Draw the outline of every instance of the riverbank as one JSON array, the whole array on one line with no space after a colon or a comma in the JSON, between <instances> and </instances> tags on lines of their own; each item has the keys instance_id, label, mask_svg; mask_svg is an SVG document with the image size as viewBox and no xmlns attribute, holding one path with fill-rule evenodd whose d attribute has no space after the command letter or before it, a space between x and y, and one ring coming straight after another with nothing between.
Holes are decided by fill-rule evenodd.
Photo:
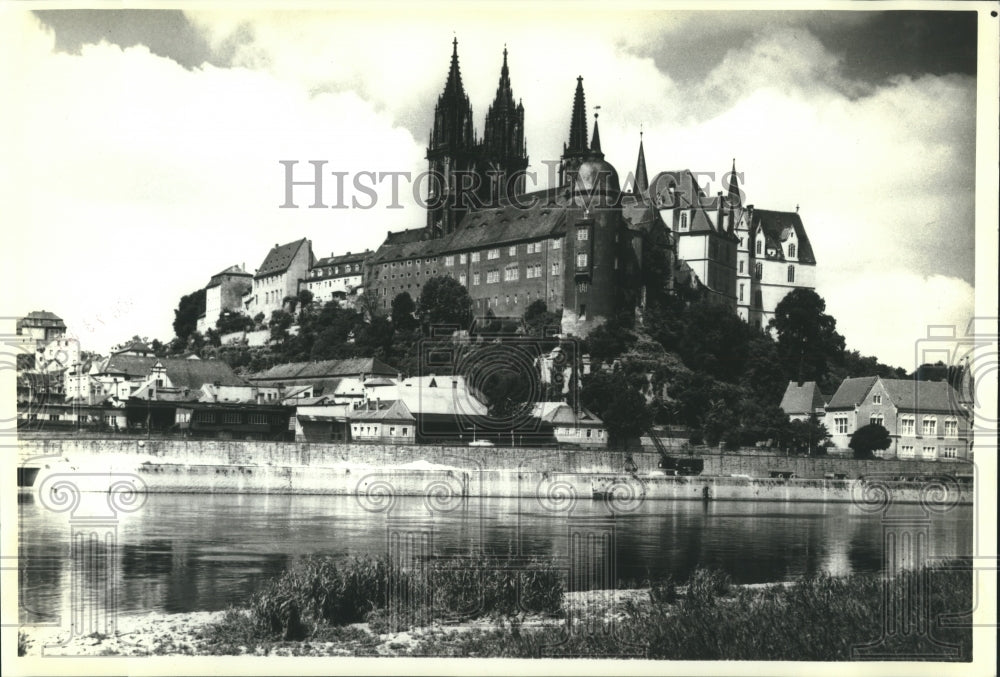
<instances>
[{"instance_id":1,"label":"riverbank","mask_svg":"<svg viewBox=\"0 0 1000 677\"><path fill-rule=\"evenodd\" d=\"M314 444L197 440L19 440L20 478L31 476L34 488L58 481L64 489L106 493L112 485L141 492L354 495L374 503L396 496L433 496L440 505L467 497L535 497L564 505L570 500L602 498L613 512L628 512L644 500L711 500L877 502L883 492L895 503L971 504L973 493L969 464L920 461L879 461L771 456L705 456L705 470L698 476L671 476L658 468L660 455L589 450L472 448L401 445Z\"/></svg>"},{"instance_id":2,"label":"riverbank","mask_svg":"<svg viewBox=\"0 0 1000 677\"><path fill-rule=\"evenodd\" d=\"M861 659L971 661L971 627L932 628L930 633L886 633L882 597L904 602L894 607L903 614L895 618L901 627L969 609L972 602L972 577L970 568L955 562L915 572L902 572L887 580L873 574L838 578L823 576L780 584L732 587L724 575L699 569L683 586L660 580L643 589L560 593L558 609L450 620L437 616L425 623L389 623L385 614L374 609L363 621L339 624L302 618L304 637L286 640L287 628L269 629L259 623L260 607L223 612L121 617L116 637L89 636L71 639L57 630L34 628L26 630L26 655L42 655L43 644L63 642L58 648L46 647L43 655L167 656L178 655L516 657L606 657L684 660L803 660L840 661ZM925 584L926 597L912 598L918 576Z\"/></svg>"}]
</instances>

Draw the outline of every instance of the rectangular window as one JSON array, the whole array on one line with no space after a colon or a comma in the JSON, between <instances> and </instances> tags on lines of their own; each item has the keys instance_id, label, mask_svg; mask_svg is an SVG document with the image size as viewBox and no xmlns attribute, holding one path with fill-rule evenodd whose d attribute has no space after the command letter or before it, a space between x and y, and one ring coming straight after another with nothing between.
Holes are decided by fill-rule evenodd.
<instances>
[{"instance_id":1,"label":"rectangular window","mask_svg":"<svg viewBox=\"0 0 1000 677\"><path fill-rule=\"evenodd\" d=\"M915 418L911 416L905 416L900 419L900 428L899 435L912 436L915 434Z\"/></svg>"},{"instance_id":2,"label":"rectangular window","mask_svg":"<svg viewBox=\"0 0 1000 677\"><path fill-rule=\"evenodd\" d=\"M741 273L741 275L744 271L744 263L746 263L742 260L740 261L739 262L739 273Z\"/></svg>"},{"instance_id":3,"label":"rectangular window","mask_svg":"<svg viewBox=\"0 0 1000 677\"><path fill-rule=\"evenodd\" d=\"M957 447L945 447L942 452L942 458L957 458Z\"/></svg>"},{"instance_id":4,"label":"rectangular window","mask_svg":"<svg viewBox=\"0 0 1000 677\"><path fill-rule=\"evenodd\" d=\"M586 304L581 304L580 307L579 316L582 317L586 317Z\"/></svg>"},{"instance_id":5,"label":"rectangular window","mask_svg":"<svg viewBox=\"0 0 1000 677\"><path fill-rule=\"evenodd\" d=\"M491 260L499 258L499 251L498 247L493 249L488 250L487 255L488 260Z\"/></svg>"},{"instance_id":6,"label":"rectangular window","mask_svg":"<svg viewBox=\"0 0 1000 677\"><path fill-rule=\"evenodd\" d=\"M462 264L466 264L467 262L467 254L463 253L462 252L459 256L459 263Z\"/></svg>"},{"instance_id":7,"label":"rectangular window","mask_svg":"<svg viewBox=\"0 0 1000 677\"><path fill-rule=\"evenodd\" d=\"M447 268L454 265L454 256L446 256L445 259L444 264Z\"/></svg>"},{"instance_id":8,"label":"rectangular window","mask_svg":"<svg viewBox=\"0 0 1000 677\"><path fill-rule=\"evenodd\" d=\"M267 416L263 414L250 414L248 418L249 423L259 425L267 424Z\"/></svg>"},{"instance_id":9,"label":"rectangular window","mask_svg":"<svg viewBox=\"0 0 1000 677\"><path fill-rule=\"evenodd\" d=\"M505 267L504 276L504 281L515 281L519 279L519 269L517 265L514 265Z\"/></svg>"},{"instance_id":10,"label":"rectangular window","mask_svg":"<svg viewBox=\"0 0 1000 677\"><path fill-rule=\"evenodd\" d=\"M480 252L474 252L472 253L471 254L471 262L474 263L478 263L480 260Z\"/></svg>"},{"instance_id":11,"label":"rectangular window","mask_svg":"<svg viewBox=\"0 0 1000 677\"><path fill-rule=\"evenodd\" d=\"M223 415L223 423L230 424L239 424L239 414L235 412L224 412Z\"/></svg>"},{"instance_id":12,"label":"rectangular window","mask_svg":"<svg viewBox=\"0 0 1000 677\"><path fill-rule=\"evenodd\" d=\"M577 241L587 241L589 238L589 228L577 228Z\"/></svg>"},{"instance_id":13,"label":"rectangular window","mask_svg":"<svg viewBox=\"0 0 1000 677\"><path fill-rule=\"evenodd\" d=\"M930 446L924 446L922 453L922 457L926 459L932 459L936 457L936 447Z\"/></svg>"},{"instance_id":14,"label":"rectangular window","mask_svg":"<svg viewBox=\"0 0 1000 677\"><path fill-rule=\"evenodd\" d=\"M396 434L396 429L394 426L390 426L389 432L390 436L395 436Z\"/></svg>"},{"instance_id":15,"label":"rectangular window","mask_svg":"<svg viewBox=\"0 0 1000 677\"><path fill-rule=\"evenodd\" d=\"M884 419L882 415L874 415L870 417L870 424L875 425L880 425L884 426Z\"/></svg>"},{"instance_id":16,"label":"rectangular window","mask_svg":"<svg viewBox=\"0 0 1000 677\"><path fill-rule=\"evenodd\" d=\"M195 417L195 421L203 423L214 423L215 419L214 414L210 412L198 412Z\"/></svg>"},{"instance_id":17,"label":"rectangular window","mask_svg":"<svg viewBox=\"0 0 1000 677\"><path fill-rule=\"evenodd\" d=\"M493 270L487 271L487 276L486 281L489 285L489 283L499 283L500 279L499 271L495 269Z\"/></svg>"},{"instance_id":18,"label":"rectangular window","mask_svg":"<svg viewBox=\"0 0 1000 677\"><path fill-rule=\"evenodd\" d=\"M402 430L402 434L403 436L407 436L408 434L408 429L407 427L403 427Z\"/></svg>"},{"instance_id":19,"label":"rectangular window","mask_svg":"<svg viewBox=\"0 0 1000 677\"><path fill-rule=\"evenodd\" d=\"M848 417L835 417L834 421L837 434L846 434L848 431Z\"/></svg>"},{"instance_id":20,"label":"rectangular window","mask_svg":"<svg viewBox=\"0 0 1000 677\"><path fill-rule=\"evenodd\" d=\"M461 272L459 275L459 281L463 286L466 285L467 281L467 276L465 272Z\"/></svg>"},{"instance_id":21,"label":"rectangular window","mask_svg":"<svg viewBox=\"0 0 1000 677\"><path fill-rule=\"evenodd\" d=\"M551 241L551 248L554 249L560 249L561 247L561 239L555 239Z\"/></svg>"},{"instance_id":22,"label":"rectangular window","mask_svg":"<svg viewBox=\"0 0 1000 677\"><path fill-rule=\"evenodd\" d=\"M527 243L526 246L526 254L530 254L534 253L535 249L535 243Z\"/></svg>"},{"instance_id":23,"label":"rectangular window","mask_svg":"<svg viewBox=\"0 0 1000 677\"><path fill-rule=\"evenodd\" d=\"M958 421L954 419L949 419L944 421L944 435L947 437L954 438L958 436Z\"/></svg>"},{"instance_id":24,"label":"rectangular window","mask_svg":"<svg viewBox=\"0 0 1000 677\"><path fill-rule=\"evenodd\" d=\"M922 422L922 436L936 436L936 426L937 420L933 417L925 417Z\"/></svg>"},{"instance_id":25,"label":"rectangular window","mask_svg":"<svg viewBox=\"0 0 1000 677\"><path fill-rule=\"evenodd\" d=\"M586 253L577 254L576 260L576 264L578 268L586 268L588 263L588 257Z\"/></svg>"},{"instance_id":26,"label":"rectangular window","mask_svg":"<svg viewBox=\"0 0 1000 677\"><path fill-rule=\"evenodd\" d=\"M872 402L873 404L878 405L882 404L882 396L879 394L875 394L877 395L873 395Z\"/></svg>"},{"instance_id":27,"label":"rectangular window","mask_svg":"<svg viewBox=\"0 0 1000 677\"><path fill-rule=\"evenodd\" d=\"M558 275L559 273L559 262L553 262L551 265L551 275Z\"/></svg>"},{"instance_id":28,"label":"rectangular window","mask_svg":"<svg viewBox=\"0 0 1000 677\"><path fill-rule=\"evenodd\" d=\"M516 256L517 252L517 245L513 245L509 247L509 256Z\"/></svg>"},{"instance_id":29,"label":"rectangular window","mask_svg":"<svg viewBox=\"0 0 1000 677\"><path fill-rule=\"evenodd\" d=\"M743 302L744 298L744 284L740 284L739 287L739 301Z\"/></svg>"},{"instance_id":30,"label":"rectangular window","mask_svg":"<svg viewBox=\"0 0 1000 677\"><path fill-rule=\"evenodd\" d=\"M585 293L589 291L589 286L587 282L582 281L577 284L577 293Z\"/></svg>"},{"instance_id":31,"label":"rectangular window","mask_svg":"<svg viewBox=\"0 0 1000 677\"><path fill-rule=\"evenodd\" d=\"M480 284L480 274L477 270L477 272L473 272L472 282L473 286L476 286Z\"/></svg>"},{"instance_id":32,"label":"rectangular window","mask_svg":"<svg viewBox=\"0 0 1000 677\"><path fill-rule=\"evenodd\" d=\"M914 448L912 445L900 445L899 456L901 458L907 458L911 459L915 457Z\"/></svg>"}]
</instances>

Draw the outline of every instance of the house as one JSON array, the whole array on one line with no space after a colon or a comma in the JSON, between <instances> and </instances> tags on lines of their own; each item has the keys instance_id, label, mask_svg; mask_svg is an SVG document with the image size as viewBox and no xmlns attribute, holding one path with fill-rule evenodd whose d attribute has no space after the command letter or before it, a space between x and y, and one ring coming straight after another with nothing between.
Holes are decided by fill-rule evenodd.
<instances>
[{"instance_id":1,"label":"house","mask_svg":"<svg viewBox=\"0 0 1000 677\"><path fill-rule=\"evenodd\" d=\"M26 316L17 319L15 326L16 335L21 343L25 344L33 352L55 339L65 336L67 329L65 322L58 316L51 312L45 310L29 312Z\"/></svg>"},{"instance_id":2,"label":"house","mask_svg":"<svg viewBox=\"0 0 1000 677\"><path fill-rule=\"evenodd\" d=\"M597 447L604 447L607 442L607 433L603 423L598 417L588 410L582 408L577 412L566 402L535 402L532 414L541 421L551 425L556 439L560 444L570 444Z\"/></svg>"},{"instance_id":3,"label":"house","mask_svg":"<svg viewBox=\"0 0 1000 677\"><path fill-rule=\"evenodd\" d=\"M900 379L886 379L876 376L844 379L825 408L824 422L831 433L834 446L847 449L854 430L871 423L879 424L888 429L892 442L888 449L875 455L888 458L932 460L967 460L969 456L971 437L971 411L963 405L958 392L947 382Z\"/></svg>"},{"instance_id":4,"label":"house","mask_svg":"<svg viewBox=\"0 0 1000 677\"><path fill-rule=\"evenodd\" d=\"M310 240L304 238L284 245L276 244L268 253L261 265L254 274L250 290L243 298L242 302L245 313L252 318L262 313L266 319L270 317L273 311L286 309L285 299L297 296L302 281L308 279L308 273L315 261L312 251Z\"/></svg>"},{"instance_id":5,"label":"house","mask_svg":"<svg viewBox=\"0 0 1000 677\"><path fill-rule=\"evenodd\" d=\"M79 339L63 336L54 339L38 347L35 357L35 370L42 372L62 372L80 361L81 352Z\"/></svg>"},{"instance_id":6,"label":"house","mask_svg":"<svg viewBox=\"0 0 1000 677\"><path fill-rule=\"evenodd\" d=\"M342 301L363 291L364 270L372 251L366 250L360 253L347 253L339 256L334 254L326 258L319 259L309 271L305 283L306 289L313 294L314 302L321 304L331 301Z\"/></svg>"},{"instance_id":7,"label":"house","mask_svg":"<svg viewBox=\"0 0 1000 677\"><path fill-rule=\"evenodd\" d=\"M197 330L204 335L209 329L214 329L221 315L225 312L244 312L243 298L253 289L253 275L247 272L239 265L233 265L213 275L205 288L205 313L197 319Z\"/></svg>"},{"instance_id":8,"label":"house","mask_svg":"<svg viewBox=\"0 0 1000 677\"><path fill-rule=\"evenodd\" d=\"M416 440L417 420L403 401L397 400L388 402L376 400L364 403L361 407L350 411L349 415L351 439L355 441L377 442L391 444L413 444Z\"/></svg>"},{"instance_id":9,"label":"house","mask_svg":"<svg viewBox=\"0 0 1000 677\"><path fill-rule=\"evenodd\" d=\"M324 396L315 397L306 396L285 400L282 404L295 407L295 440L310 442L345 442L350 439L349 426L349 416L351 405L334 403L332 399Z\"/></svg>"},{"instance_id":10,"label":"house","mask_svg":"<svg viewBox=\"0 0 1000 677\"><path fill-rule=\"evenodd\" d=\"M790 381L782 398L780 405L781 409L788 415L791 420L806 421L812 416L823 417L825 409L826 401L817 384L813 381L803 382Z\"/></svg>"},{"instance_id":11,"label":"house","mask_svg":"<svg viewBox=\"0 0 1000 677\"><path fill-rule=\"evenodd\" d=\"M247 380L261 388L275 388L286 391L294 387L311 386L313 396L325 395L339 397L341 402L354 402L363 399L365 381L372 377L391 379L398 377L397 371L377 358L349 358L349 359L291 363L273 366L269 369L248 376Z\"/></svg>"}]
</instances>

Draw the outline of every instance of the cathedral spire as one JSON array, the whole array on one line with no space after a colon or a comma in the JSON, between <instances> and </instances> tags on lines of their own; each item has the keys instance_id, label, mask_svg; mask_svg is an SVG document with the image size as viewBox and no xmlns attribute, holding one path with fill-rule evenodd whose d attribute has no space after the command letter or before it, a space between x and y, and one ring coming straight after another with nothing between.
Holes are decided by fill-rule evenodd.
<instances>
[{"instance_id":1,"label":"cathedral spire","mask_svg":"<svg viewBox=\"0 0 1000 677\"><path fill-rule=\"evenodd\" d=\"M640 129L640 142L634 180L633 192L640 195L644 195L648 191L649 187L647 171L642 138L644 133Z\"/></svg>"},{"instance_id":2,"label":"cathedral spire","mask_svg":"<svg viewBox=\"0 0 1000 677\"><path fill-rule=\"evenodd\" d=\"M568 155L584 154L588 149L587 144L587 129L585 97L582 81L582 76L578 76L573 106L568 146L566 150Z\"/></svg>"},{"instance_id":3,"label":"cathedral spire","mask_svg":"<svg viewBox=\"0 0 1000 677\"><path fill-rule=\"evenodd\" d=\"M524 134L524 106L514 100L507 57L508 53L505 45L499 80L495 98L487 111L481 148L481 196L485 204L493 204L499 199L508 198L524 192L524 173L528 164Z\"/></svg>"}]
</instances>

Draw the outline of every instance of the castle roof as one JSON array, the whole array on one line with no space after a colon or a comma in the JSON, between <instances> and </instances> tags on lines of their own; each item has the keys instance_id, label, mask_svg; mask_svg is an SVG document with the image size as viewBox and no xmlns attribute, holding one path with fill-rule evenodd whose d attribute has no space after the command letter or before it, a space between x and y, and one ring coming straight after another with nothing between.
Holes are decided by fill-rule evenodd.
<instances>
[{"instance_id":1,"label":"castle roof","mask_svg":"<svg viewBox=\"0 0 1000 677\"><path fill-rule=\"evenodd\" d=\"M811 245L800 216L797 212L788 212L753 209L749 227L752 234L759 228L764 232L766 249L774 250L773 258L784 260L784 250L781 244L788 238L790 231L794 230L797 241L797 261L801 263L814 264L816 263Z\"/></svg>"},{"instance_id":2,"label":"castle roof","mask_svg":"<svg viewBox=\"0 0 1000 677\"><path fill-rule=\"evenodd\" d=\"M278 274L285 272L289 267L301 248L308 245L308 240L304 238L293 242L282 245L276 245L271 249L263 262L257 271L254 277L259 279L266 276Z\"/></svg>"}]
</instances>

